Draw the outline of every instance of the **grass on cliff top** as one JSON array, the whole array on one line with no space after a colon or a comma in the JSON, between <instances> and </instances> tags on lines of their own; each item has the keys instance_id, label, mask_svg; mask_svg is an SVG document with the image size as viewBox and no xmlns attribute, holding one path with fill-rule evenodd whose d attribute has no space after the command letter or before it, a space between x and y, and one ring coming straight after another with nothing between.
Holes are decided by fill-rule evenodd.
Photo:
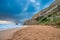
<instances>
[{"instance_id":1,"label":"grass on cliff top","mask_svg":"<svg viewBox=\"0 0 60 40\"><path fill-rule=\"evenodd\" d=\"M51 18L53 17L49 17L43 21L38 20L40 21L36 21L40 24L51 25L59 25L60 27L60 18L56 17Z\"/></svg>"}]
</instances>

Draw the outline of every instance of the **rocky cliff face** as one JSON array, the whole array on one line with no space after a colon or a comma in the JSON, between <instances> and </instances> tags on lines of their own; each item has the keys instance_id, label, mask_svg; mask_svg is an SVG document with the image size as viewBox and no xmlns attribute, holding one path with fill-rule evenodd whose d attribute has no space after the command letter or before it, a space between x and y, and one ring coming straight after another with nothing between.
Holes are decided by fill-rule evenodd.
<instances>
[{"instance_id":1,"label":"rocky cliff face","mask_svg":"<svg viewBox=\"0 0 60 40\"><path fill-rule=\"evenodd\" d=\"M53 3L47 8L46 8L38 13L32 17L33 18L24 22L24 25L32 25L36 24L34 25L39 24L37 21L40 20L42 19L40 18L45 19L45 16L47 18L49 16L53 15L53 13L58 13L60 9L60 8L56 3L55 1L54 3Z\"/></svg>"},{"instance_id":2,"label":"rocky cliff face","mask_svg":"<svg viewBox=\"0 0 60 40\"><path fill-rule=\"evenodd\" d=\"M35 19L31 19L26 21L25 20L24 25L37 25L38 24L36 20Z\"/></svg>"},{"instance_id":3,"label":"rocky cliff face","mask_svg":"<svg viewBox=\"0 0 60 40\"><path fill-rule=\"evenodd\" d=\"M42 10L32 17L33 19L38 17L44 14L50 10L51 10L50 13L52 10L51 9L57 5L56 4L55 2L53 3L49 6L49 7ZM54 9L55 9L56 8L54 8Z\"/></svg>"},{"instance_id":4,"label":"rocky cliff face","mask_svg":"<svg viewBox=\"0 0 60 40\"><path fill-rule=\"evenodd\" d=\"M60 0L56 0L56 2L60 7Z\"/></svg>"}]
</instances>

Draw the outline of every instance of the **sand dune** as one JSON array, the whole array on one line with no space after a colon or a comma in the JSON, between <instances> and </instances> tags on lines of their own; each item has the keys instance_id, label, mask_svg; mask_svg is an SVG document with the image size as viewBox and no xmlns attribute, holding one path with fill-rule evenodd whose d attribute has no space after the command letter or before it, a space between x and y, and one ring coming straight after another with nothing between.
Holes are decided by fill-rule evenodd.
<instances>
[{"instance_id":1,"label":"sand dune","mask_svg":"<svg viewBox=\"0 0 60 40\"><path fill-rule=\"evenodd\" d=\"M51 26L47 26L35 25L28 25L28 27L20 28L22 29L18 28L9 30L3 31L0 32L0 40L8 40L6 39L11 40L60 40L60 28L55 28Z\"/></svg>"}]
</instances>

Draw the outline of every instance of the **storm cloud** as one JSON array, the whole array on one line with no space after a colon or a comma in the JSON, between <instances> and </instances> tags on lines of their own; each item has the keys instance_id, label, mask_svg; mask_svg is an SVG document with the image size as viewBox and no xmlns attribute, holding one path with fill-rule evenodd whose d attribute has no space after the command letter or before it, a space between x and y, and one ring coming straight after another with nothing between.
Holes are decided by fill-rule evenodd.
<instances>
[{"instance_id":1,"label":"storm cloud","mask_svg":"<svg viewBox=\"0 0 60 40\"><path fill-rule=\"evenodd\" d=\"M48 0L0 0L0 20L24 20L24 19L27 19L31 17L35 14L35 12L37 12L39 8L39 11L43 9L44 6L48 3L50 4L51 2L53 2L52 0L49 0L49 1ZM39 6L37 6L37 3L40 3ZM38 9L37 8L38 7ZM50 3L49 2L50 2ZM24 10L25 9L25 10Z\"/></svg>"}]
</instances>

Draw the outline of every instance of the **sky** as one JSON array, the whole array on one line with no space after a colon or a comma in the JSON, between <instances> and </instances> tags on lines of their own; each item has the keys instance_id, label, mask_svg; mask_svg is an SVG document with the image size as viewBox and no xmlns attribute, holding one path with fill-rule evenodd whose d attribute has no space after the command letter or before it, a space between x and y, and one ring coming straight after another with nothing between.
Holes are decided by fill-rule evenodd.
<instances>
[{"instance_id":1,"label":"sky","mask_svg":"<svg viewBox=\"0 0 60 40\"><path fill-rule=\"evenodd\" d=\"M0 24L2 24L0 25L0 29L1 27L5 27L5 25L8 25L13 23L14 24L13 21L19 21L20 22L20 24L25 21L24 20L32 18L32 16L40 11L49 6L56 0L0 0L0 20L1 21ZM12 22L10 22L11 20ZM6 24L7 22L8 24ZM7 20L9 20L7 21ZM1 25L3 25L1 26ZM2 21L3 20L3 21ZM2 22L3 22L3 23ZM4 24L5 23L5 24ZM7 26L6 27L7 27Z\"/></svg>"}]
</instances>

